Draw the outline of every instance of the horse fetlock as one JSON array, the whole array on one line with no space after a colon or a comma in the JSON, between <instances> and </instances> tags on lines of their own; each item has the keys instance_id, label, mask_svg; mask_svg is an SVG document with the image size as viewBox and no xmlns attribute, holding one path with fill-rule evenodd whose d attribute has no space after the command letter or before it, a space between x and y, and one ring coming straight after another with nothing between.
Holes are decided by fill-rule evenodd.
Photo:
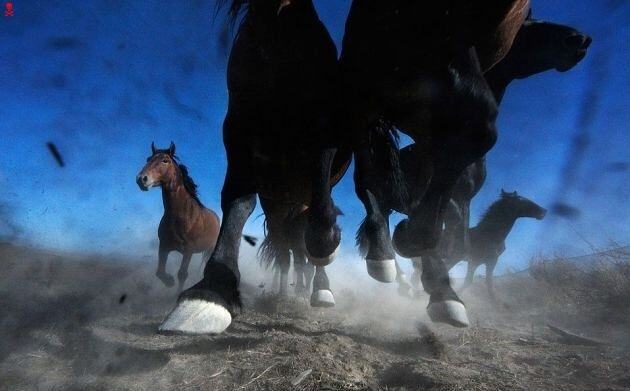
<instances>
[{"instance_id":1,"label":"horse fetlock","mask_svg":"<svg viewBox=\"0 0 630 391\"><path fill-rule=\"evenodd\" d=\"M305 240L306 250L309 262L317 266L326 266L332 262L340 246L341 235L341 231L338 225L334 225L321 230L319 227L307 227L304 238Z\"/></svg>"}]
</instances>

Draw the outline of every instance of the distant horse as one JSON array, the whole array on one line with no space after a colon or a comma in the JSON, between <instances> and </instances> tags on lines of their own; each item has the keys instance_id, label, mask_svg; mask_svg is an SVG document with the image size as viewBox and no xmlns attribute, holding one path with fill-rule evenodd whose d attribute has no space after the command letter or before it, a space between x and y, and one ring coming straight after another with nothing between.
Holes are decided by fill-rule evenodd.
<instances>
[{"instance_id":1,"label":"distant horse","mask_svg":"<svg viewBox=\"0 0 630 391\"><path fill-rule=\"evenodd\" d=\"M396 156L397 146L388 133L396 129L408 134L417 143L422 145L428 159L418 170L431 170L430 182L420 201L410 207L407 219L398 224L392 238L397 252L406 257L417 257L436 246L442 229L444 212L458 177L467 166L484 155L495 143L497 135L495 124L498 106L482 74L505 55L529 11L529 0L495 0L483 2L451 2L395 0L354 0L347 21L340 64L344 89L343 101L347 106L347 122L343 127L353 132L355 144L355 181L356 191L367 212L363 233L367 239L366 262L369 274L381 282L391 282L396 278L397 272L385 205L388 193L394 190L400 200L406 199ZM447 272L442 262L422 257L424 289L430 294L429 314L432 320L465 327L468 323L464 305L450 286ZM384 169L378 161L391 162Z\"/></svg>"},{"instance_id":2,"label":"distant horse","mask_svg":"<svg viewBox=\"0 0 630 391\"><path fill-rule=\"evenodd\" d=\"M505 241L517 218L526 217L542 220L545 216L547 210L528 199L518 195L516 191L511 193L501 190L501 197L492 204L484 214L479 223L470 230L470 254L451 254L446 264L449 269L464 258L469 263L465 282L461 290L462 291L472 283L475 270L482 264L486 264L486 282L489 295L494 299L493 284L493 273L499 257L505 250Z\"/></svg>"},{"instance_id":3,"label":"distant horse","mask_svg":"<svg viewBox=\"0 0 630 391\"><path fill-rule=\"evenodd\" d=\"M578 64L585 56L591 41L590 37L568 26L535 20L529 15L519 30L512 46L506 56L484 75L499 105L506 89L514 79L522 79L552 69L564 72ZM486 164L485 157L481 157L467 167L457 180L451 196L456 210L445 215L444 224L445 228L440 241L439 250L440 255L448 257L449 253L468 247L468 231L470 216L470 201L480 190L486 178ZM406 214L411 213L415 205L419 204L427 189L432 174L424 144L413 144L400 150L400 166L405 178L405 186L408 199L402 203L395 194L390 194L384 208L392 209ZM400 291L404 293L409 286L404 275L398 275L397 280L401 287ZM416 259L413 279L414 285L418 284L420 265Z\"/></svg>"},{"instance_id":4,"label":"distant horse","mask_svg":"<svg viewBox=\"0 0 630 391\"><path fill-rule=\"evenodd\" d=\"M257 194L261 197L263 209L301 209L307 205L307 222L304 232L304 244L310 262L317 266L324 266L331 262L340 242L340 230L336 223L337 213L330 194L331 185L346 171L350 158L350 152L337 151L338 133L333 125L333 117L337 99L338 71L336 48L325 26L321 23L311 0L223 0L218 3L219 8L228 2L233 21L246 8L231 50L227 71L229 102L223 130L228 166L222 193L223 220L215 249L205 268L203 280L181 294L177 305L160 326L160 330L196 333L219 333L227 328L241 305L239 286L238 249L243 226L255 207ZM328 290L327 286L318 286L319 280L315 278L313 290ZM291 216L294 210L277 214Z\"/></svg>"},{"instance_id":5,"label":"distant horse","mask_svg":"<svg viewBox=\"0 0 630 391\"><path fill-rule=\"evenodd\" d=\"M159 260L156 275L168 288L174 285L174 278L166 272L165 268L169 252L178 251L183 255L178 274L178 293L182 291L185 282L188 275L188 268L193 254L210 251L214 248L219 233L220 221L216 213L209 209L204 207L198 197L196 185L188 173L187 167L179 163L175 153L175 144L171 142L169 149L156 149L152 142L151 149L152 155L147 159L147 163L136 177L136 181L141 190L147 191L152 187L161 187L164 207L164 213L158 229L159 247Z\"/></svg>"}]
</instances>

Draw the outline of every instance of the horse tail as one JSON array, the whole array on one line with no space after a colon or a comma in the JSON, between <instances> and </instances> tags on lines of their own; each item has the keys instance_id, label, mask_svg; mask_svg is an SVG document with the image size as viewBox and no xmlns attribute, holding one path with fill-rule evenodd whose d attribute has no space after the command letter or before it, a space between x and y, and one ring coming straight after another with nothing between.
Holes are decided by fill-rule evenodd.
<instances>
[{"instance_id":1,"label":"horse tail","mask_svg":"<svg viewBox=\"0 0 630 391\"><path fill-rule=\"evenodd\" d=\"M379 120L374 126L369 133L369 144L371 148L372 157L374 166L382 169L385 180L385 188L390 189L388 195L393 202L398 205L406 205L408 197L406 185L403 171L401 167L399 149L399 134L395 127L391 124L383 120Z\"/></svg>"}]
</instances>

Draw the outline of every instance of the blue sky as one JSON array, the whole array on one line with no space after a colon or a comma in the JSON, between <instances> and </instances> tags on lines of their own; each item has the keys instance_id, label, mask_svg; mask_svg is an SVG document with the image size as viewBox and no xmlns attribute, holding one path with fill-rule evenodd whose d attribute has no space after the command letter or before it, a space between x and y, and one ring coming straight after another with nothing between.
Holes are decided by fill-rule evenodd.
<instances>
[{"instance_id":1,"label":"blue sky","mask_svg":"<svg viewBox=\"0 0 630 391\"><path fill-rule=\"evenodd\" d=\"M133 180L149 153L151 140L164 147L172 140L176 142L178 153L199 185L203 203L219 211L219 195L225 169L225 155L219 130L226 110L225 55L217 46L220 21L212 24L213 0L175 2L163 1L27 1L15 0L15 17L0 17L0 205L6 213L0 226L0 234L7 234L12 224L21 228L21 239L43 247L74 251L112 252L154 257L157 227L162 211L160 191L140 192ZM630 4L620 0L552 1L533 0L534 17L574 26L595 39L587 58L569 73L550 72L512 84L504 100L499 120L500 138L488 157L488 182L473 203L473 223L503 188L517 191L546 207L558 199L581 210L580 218L572 220L551 216L544 221L519 220L510 238L498 270L523 268L534 254L579 254L614 243L630 243L630 188L629 118ZM334 198L346 214L340 218L347 252L352 251L354 232L364 213L354 194L351 174L334 189ZM316 0L316 7L339 47L349 4L348 0ZM574 135L579 131L587 135L588 142L582 159L571 158ZM66 168L57 167L44 145L47 141L54 141L66 160ZM245 230L256 235L262 233L258 208ZM567 166L573 174L566 180Z\"/></svg>"}]
</instances>

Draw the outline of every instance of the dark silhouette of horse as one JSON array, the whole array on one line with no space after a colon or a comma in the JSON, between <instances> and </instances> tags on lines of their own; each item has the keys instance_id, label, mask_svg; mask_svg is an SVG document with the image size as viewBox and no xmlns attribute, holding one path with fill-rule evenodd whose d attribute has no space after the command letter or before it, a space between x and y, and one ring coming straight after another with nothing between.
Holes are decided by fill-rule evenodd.
<instances>
[{"instance_id":1,"label":"dark silhouette of horse","mask_svg":"<svg viewBox=\"0 0 630 391\"><path fill-rule=\"evenodd\" d=\"M545 216L546 210L534 202L524 197L518 195L516 191L511 193L501 190L501 197L492 204L484 214L479 223L470 230L470 249L469 254L451 254L446 262L449 269L463 259L469 262L465 282L461 289L462 291L472 283L475 270L482 264L486 264L486 282L489 295L494 299L493 284L493 273L499 257L505 250L505 241L517 219L523 217L527 217L542 220Z\"/></svg>"},{"instance_id":2,"label":"dark silhouette of horse","mask_svg":"<svg viewBox=\"0 0 630 391\"><path fill-rule=\"evenodd\" d=\"M151 149L152 153L146 164L136 177L136 181L141 190L147 191L152 187L161 187L164 207L164 213L158 229L159 247L159 260L156 275L168 288L174 285L174 278L166 272L165 267L169 253L175 251L182 253L182 261L177 275L178 279L178 293L182 291L185 282L188 275L188 268L193 254L212 250L216 243L219 231L220 221L216 213L209 209L204 207L198 197L196 185L188 173L187 167L178 162L175 152L175 144L171 142L169 149L156 149L152 142Z\"/></svg>"},{"instance_id":3,"label":"dark silhouette of horse","mask_svg":"<svg viewBox=\"0 0 630 391\"><path fill-rule=\"evenodd\" d=\"M569 70L583 59L591 42L591 38L570 27L531 19L531 14L518 31L512 47L505 57L490 70L484 74L499 105L510 82L552 69L563 71ZM445 215L443 232L439 247L440 256L443 257L455 251L454 246L467 248L470 213L470 201L478 192L486 179L486 166L485 157L481 157L466 168L458 179L453 190L451 202L455 208L450 209L451 213ZM426 145L418 142L400 150L400 166L405 178L406 199L402 200L393 191L386 194L383 210L395 210L405 214L410 214L421 201L427 190L432 174ZM401 294L407 295L411 286L401 269L396 265L398 272L396 277ZM416 287L420 283L421 257L415 257L414 262L414 274L412 278L412 284ZM366 228L362 227L358 235L358 241L363 250L367 251L369 238L364 233ZM424 254L425 258L433 256L435 252L429 251Z\"/></svg>"},{"instance_id":4,"label":"dark silhouette of horse","mask_svg":"<svg viewBox=\"0 0 630 391\"><path fill-rule=\"evenodd\" d=\"M311 263L320 267L330 263L340 242L340 230L336 223L337 213L330 194L331 185L343 175L349 163L350 152L336 152L338 134L333 126L338 84L338 69L336 48L326 29L319 19L311 0L221 0L217 7L228 5L234 21L241 10L246 9L232 47L227 70L229 102L223 129L223 139L227 154L228 166L221 197L223 219L216 247L204 270L204 276L201 281L181 294L176 307L160 326L160 330L196 333L219 333L227 328L241 305L239 289L240 275L238 266L239 244L243 226L255 207L257 195L261 197L263 209L287 209L281 215L291 215L307 206L307 222L304 232L305 250ZM328 288L314 286L314 290Z\"/></svg>"},{"instance_id":5,"label":"dark silhouette of horse","mask_svg":"<svg viewBox=\"0 0 630 391\"><path fill-rule=\"evenodd\" d=\"M529 0L496 0L484 2L453 2L394 0L354 0L346 26L340 65L347 114L343 129L351 129L355 143L355 179L356 191L367 211L362 234L367 238L366 261L369 274L379 281L392 282L397 276L394 247L398 253L406 257L418 257L437 245L443 225L443 214L457 179L466 167L484 155L495 143L497 134L495 123L497 112L496 102L482 74L505 55L529 11ZM397 161L397 146L390 133L395 129L404 132L420 145L427 158L417 170L430 171L430 182L418 203L408 204L407 218L397 225L390 239L386 200L392 189L401 202L406 198ZM429 314L434 321L441 321L459 326L468 325L464 306L450 286L448 275L441 261L435 262L429 257L422 257L424 289L430 294Z\"/></svg>"}]
</instances>

